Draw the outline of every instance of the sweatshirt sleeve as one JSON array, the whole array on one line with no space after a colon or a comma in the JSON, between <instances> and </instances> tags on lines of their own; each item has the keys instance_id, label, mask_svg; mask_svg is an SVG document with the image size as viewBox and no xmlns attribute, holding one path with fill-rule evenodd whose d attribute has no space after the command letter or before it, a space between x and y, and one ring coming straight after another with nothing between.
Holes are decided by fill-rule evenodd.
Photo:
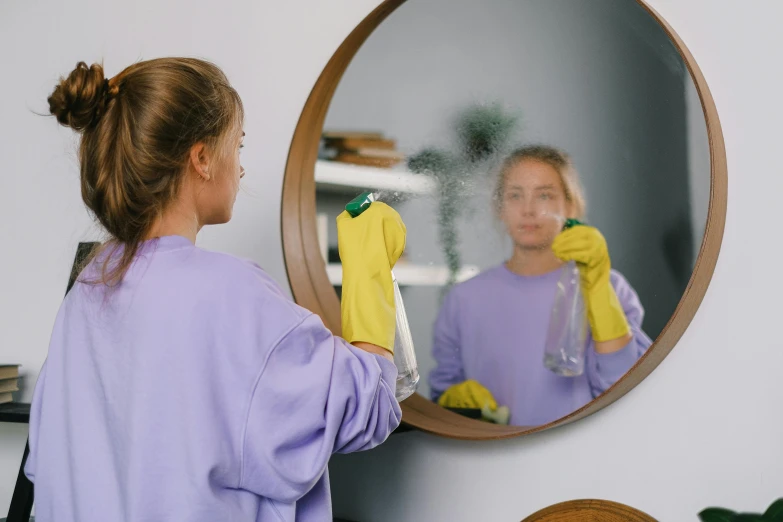
<instances>
[{"instance_id":1,"label":"sweatshirt sleeve","mask_svg":"<svg viewBox=\"0 0 783 522\"><path fill-rule=\"evenodd\" d=\"M457 297L454 288L445 299L434 326L434 333L432 353L436 363L435 367L431 372L429 378L432 400L436 402L446 389L465 380L464 368L462 361L460 338L458 327L459 322Z\"/></svg>"},{"instance_id":2,"label":"sweatshirt sleeve","mask_svg":"<svg viewBox=\"0 0 783 522\"><path fill-rule=\"evenodd\" d=\"M304 495L322 478L332 453L347 453L369 449L383 442L401 422L401 409L395 398L397 370L393 363L382 357L363 351L332 335L317 316L309 315L283 337L270 353L259 374L252 393L242 444L242 470L240 474L240 487L265 497L283 502L294 502Z\"/></svg>"},{"instance_id":3,"label":"sweatshirt sleeve","mask_svg":"<svg viewBox=\"0 0 783 522\"><path fill-rule=\"evenodd\" d=\"M46 370L47 364L45 360L38 375L31 407L28 440L29 453L23 470L26 477L30 482L35 483L35 478L37 461L38 439L38 427L41 416L41 399L45 382Z\"/></svg>"},{"instance_id":4,"label":"sweatshirt sleeve","mask_svg":"<svg viewBox=\"0 0 783 522\"><path fill-rule=\"evenodd\" d=\"M592 394L595 398L603 393L623 376L645 352L653 342L642 329L644 314L644 309L637 294L625 278L616 271L612 271L611 280L628 321L631 331L632 338L625 347L615 352L607 354L596 353L594 341L590 338L586 353L586 370Z\"/></svg>"}]
</instances>

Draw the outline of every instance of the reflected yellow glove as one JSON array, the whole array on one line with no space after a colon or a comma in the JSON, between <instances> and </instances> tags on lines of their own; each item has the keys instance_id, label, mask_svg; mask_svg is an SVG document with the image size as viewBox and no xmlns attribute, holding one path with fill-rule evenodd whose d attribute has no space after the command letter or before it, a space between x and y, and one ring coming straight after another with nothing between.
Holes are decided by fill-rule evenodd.
<instances>
[{"instance_id":1,"label":"reflected yellow glove","mask_svg":"<svg viewBox=\"0 0 783 522\"><path fill-rule=\"evenodd\" d=\"M447 408L457 408L480 409L487 407L491 411L497 410L498 404L490 391L478 382L474 380L467 380L463 382L452 386L445 390L438 400L438 404L442 407Z\"/></svg>"},{"instance_id":2,"label":"reflected yellow glove","mask_svg":"<svg viewBox=\"0 0 783 522\"><path fill-rule=\"evenodd\" d=\"M621 304L610 281L611 264L607 244L604 237L596 228L584 225L577 225L560 233L554 240L552 248L556 256L563 261L575 261L580 271L581 285L588 313L588 319L591 326L593 339L598 342L610 341L624 337L630 333L630 328Z\"/></svg>"},{"instance_id":3,"label":"reflected yellow glove","mask_svg":"<svg viewBox=\"0 0 783 522\"><path fill-rule=\"evenodd\" d=\"M510 412L507 406L498 407L497 403L491 392L477 381L473 380L466 380L464 382L451 386L442 394L438 400L438 404L442 407L447 408L455 408L478 409L482 410L482 417L486 420L499 424L508 424L510 417Z\"/></svg>"},{"instance_id":4,"label":"reflected yellow glove","mask_svg":"<svg viewBox=\"0 0 783 522\"><path fill-rule=\"evenodd\" d=\"M391 270L404 251L406 239L406 228L397 212L384 203L375 202L355 218L345 211L337 217L338 247L343 270L341 308L342 337L349 342L366 342L382 347L393 353L396 323L396 313Z\"/></svg>"}]
</instances>

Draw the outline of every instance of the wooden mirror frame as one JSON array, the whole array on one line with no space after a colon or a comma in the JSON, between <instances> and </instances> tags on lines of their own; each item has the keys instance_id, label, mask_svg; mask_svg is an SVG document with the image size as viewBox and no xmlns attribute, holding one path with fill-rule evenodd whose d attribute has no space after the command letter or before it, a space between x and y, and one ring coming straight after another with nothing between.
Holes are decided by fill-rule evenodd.
<instances>
[{"instance_id":1,"label":"wooden mirror frame","mask_svg":"<svg viewBox=\"0 0 783 522\"><path fill-rule=\"evenodd\" d=\"M673 315L651 347L623 377L603 394L569 415L547 424L533 427L496 425L464 417L442 408L416 393L402 403L403 423L409 427L449 438L469 440L503 439L541 431L578 420L596 412L619 399L649 375L673 348L693 318L707 290L718 258L724 229L727 203L727 165L723 137L717 111L706 82L694 59L684 44L669 25L643 0L634 0L657 21L677 48L695 84L706 120L711 163L711 183L708 215L702 244L692 275ZM290 286L296 302L321 317L325 325L336 335L341 333L339 300L327 275L325 263L319 249L316 222L316 191L314 173L322 130L331 100L344 72L361 46L372 33L404 0L386 0L370 13L346 38L328 62L307 99L294 133L286 165L282 196L281 218L284 259Z\"/></svg>"},{"instance_id":2,"label":"wooden mirror frame","mask_svg":"<svg viewBox=\"0 0 783 522\"><path fill-rule=\"evenodd\" d=\"M539 511L522 520L522 522L593 522L597 521L606 522L657 522L654 518L632 507L619 503L604 500L586 499L568 501L550 506Z\"/></svg>"}]
</instances>

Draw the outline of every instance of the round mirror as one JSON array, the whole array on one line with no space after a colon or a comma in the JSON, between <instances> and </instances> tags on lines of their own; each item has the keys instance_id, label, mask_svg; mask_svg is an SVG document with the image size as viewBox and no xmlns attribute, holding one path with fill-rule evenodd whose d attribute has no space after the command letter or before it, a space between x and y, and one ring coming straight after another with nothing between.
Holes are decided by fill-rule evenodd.
<instances>
[{"instance_id":1,"label":"round mirror","mask_svg":"<svg viewBox=\"0 0 783 522\"><path fill-rule=\"evenodd\" d=\"M327 66L306 105L291 147L284 186L283 221L286 261L295 298L339 332L340 265L334 219L354 197L366 190L398 210L408 228L407 250L394 269L407 314L419 372L418 393L404 402L404 422L428 431L461 438L496 438L538 430L582 417L616 399L648 374L673 346L697 309L716 262L725 214L725 161L718 121L704 81L681 42L647 6L637 0L487 1L410 0L383 3L349 36Z\"/></svg>"}]
</instances>

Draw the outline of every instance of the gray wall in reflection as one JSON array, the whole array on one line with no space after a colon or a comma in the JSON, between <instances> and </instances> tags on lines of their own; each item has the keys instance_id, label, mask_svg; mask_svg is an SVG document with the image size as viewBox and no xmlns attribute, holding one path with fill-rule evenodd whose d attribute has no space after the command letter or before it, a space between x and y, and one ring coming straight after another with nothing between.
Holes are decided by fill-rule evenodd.
<instances>
[{"instance_id":1,"label":"gray wall in reflection","mask_svg":"<svg viewBox=\"0 0 783 522\"><path fill-rule=\"evenodd\" d=\"M402 151L412 154L427 145L449 146L451 134L450 120L456 111L471 103L498 100L522 112L523 124L517 143L546 142L566 149L573 157L586 190L589 222L601 229L608 241L614 267L623 273L638 292L646 310L645 330L655 339L670 318L687 284L704 227L709 181L704 122L683 64L661 30L633 0L485 0L409 0L378 28L355 57L337 90L324 128L380 130L397 140ZM510 244L489 209L488 185L479 188L467 206L473 209L461 222L463 262L487 268L503 261L510 254ZM434 362L430 359L432 326L440 301L440 288L418 287L403 290L422 374L421 393L428 393L427 375ZM419 263L443 264L437 238L432 201L416 200L397 205L408 226L410 260ZM338 210L338 201L319 198L320 209Z\"/></svg>"}]
</instances>

